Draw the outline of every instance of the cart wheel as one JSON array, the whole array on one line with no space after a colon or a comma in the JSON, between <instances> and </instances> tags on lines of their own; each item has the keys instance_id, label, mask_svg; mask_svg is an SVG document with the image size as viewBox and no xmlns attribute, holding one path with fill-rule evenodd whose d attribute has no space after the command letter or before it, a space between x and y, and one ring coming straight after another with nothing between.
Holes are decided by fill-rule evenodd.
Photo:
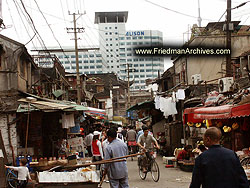
<instances>
[{"instance_id":1,"label":"cart wheel","mask_svg":"<svg viewBox=\"0 0 250 188\"><path fill-rule=\"evenodd\" d=\"M17 175L15 171L9 169L6 179L7 181L8 187L12 188L16 188L18 184L18 182Z\"/></svg>"}]
</instances>

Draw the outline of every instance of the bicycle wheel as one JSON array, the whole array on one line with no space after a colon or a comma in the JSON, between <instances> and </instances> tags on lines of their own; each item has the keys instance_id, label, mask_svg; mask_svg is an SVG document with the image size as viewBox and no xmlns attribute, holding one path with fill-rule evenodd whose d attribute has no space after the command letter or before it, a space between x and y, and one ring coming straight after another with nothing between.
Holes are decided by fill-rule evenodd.
<instances>
[{"instance_id":1,"label":"bicycle wheel","mask_svg":"<svg viewBox=\"0 0 250 188\"><path fill-rule=\"evenodd\" d=\"M138 159L139 173L140 178L143 180L145 180L147 175L147 172L143 172L143 168L141 164L141 159Z\"/></svg>"},{"instance_id":2,"label":"bicycle wheel","mask_svg":"<svg viewBox=\"0 0 250 188\"><path fill-rule=\"evenodd\" d=\"M156 182L158 182L160 177L160 173L158 165L156 162L156 161L153 160L151 164L151 173L152 179Z\"/></svg>"},{"instance_id":3,"label":"bicycle wheel","mask_svg":"<svg viewBox=\"0 0 250 188\"><path fill-rule=\"evenodd\" d=\"M9 170L9 171L6 178L7 178L7 181L8 187L15 188L17 187L18 183L17 175L13 170Z\"/></svg>"}]
</instances>

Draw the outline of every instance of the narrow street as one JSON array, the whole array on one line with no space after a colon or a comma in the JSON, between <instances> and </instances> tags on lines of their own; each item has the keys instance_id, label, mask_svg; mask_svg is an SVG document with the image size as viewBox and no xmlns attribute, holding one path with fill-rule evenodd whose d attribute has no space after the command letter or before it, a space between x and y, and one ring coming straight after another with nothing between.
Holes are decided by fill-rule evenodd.
<instances>
[{"instance_id":1,"label":"narrow street","mask_svg":"<svg viewBox=\"0 0 250 188\"><path fill-rule=\"evenodd\" d=\"M158 182L154 182L151 177L151 174L148 174L146 179L145 180L141 180L139 176L137 163L137 159L135 157L133 162L129 157L128 162L129 178L129 182L130 188L143 188L147 187L158 188L188 188L191 180L192 173L190 172L186 172L182 171L178 168L165 168L165 164L164 166L161 156L156 159L160 169L160 179ZM102 187L105 188L109 188L109 184L104 182Z\"/></svg>"}]
</instances>

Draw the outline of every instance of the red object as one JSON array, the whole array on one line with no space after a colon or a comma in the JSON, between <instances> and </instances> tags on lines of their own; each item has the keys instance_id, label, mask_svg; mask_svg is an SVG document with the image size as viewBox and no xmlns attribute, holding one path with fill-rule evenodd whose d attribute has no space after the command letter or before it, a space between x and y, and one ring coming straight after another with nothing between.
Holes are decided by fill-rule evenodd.
<instances>
[{"instance_id":1,"label":"red object","mask_svg":"<svg viewBox=\"0 0 250 188\"><path fill-rule=\"evenodd\" d=\"M180 151L177 157L177 160L183 160L187 158L188 152L185 150L181 150L183 151Z\"/></svg>"},{"instance_id":2,"label":"red object","mask_svg":"<svg viewBox=\"0 0 250 188\"><path fill-rule=\"evenodd\" d=\"M166 168L170 168L174 167L174 165L165 165Z\"/></svg>"},{"instance_id":3,"label":"red object","mask_svg":"<svg viewBox=\"0 0 250 188\"><path fill-rule=\"evenodd\" d=\"M135 141L128 141L128 146L136 146L137 144L137 142Z\"/></svg>"},{"instance_id":4,"label":"red object","mask_svg":"<svg viewBox=\"0 0 250 188\"><path fill-rule=\"evenodd\" d=\"M206 107L192 108L188 108L184 110L184 114L183 119L184 123L188 122L199 123L196 121L207 119L227 119L232 118L249 116L250 114L250 103L246 104L233 106L234 105L225 105L213 107Z\"/></svg>"},{"instance_id":5,"label":"red object","mask_svg":"<svg viewBox=\"0 0 250 188\"><path fill-rule=\"evenodd\" d=\"M100 155L99 147L97 145L98 140L94 140L96 141L92 141L92 145L93 155Z\"/></svg>"}]
</instances>

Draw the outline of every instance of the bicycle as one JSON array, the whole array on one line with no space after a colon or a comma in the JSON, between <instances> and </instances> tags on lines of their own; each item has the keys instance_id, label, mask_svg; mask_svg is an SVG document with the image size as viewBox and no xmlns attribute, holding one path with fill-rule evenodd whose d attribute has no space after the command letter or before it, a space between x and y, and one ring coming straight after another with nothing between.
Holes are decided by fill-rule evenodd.
<instances>
[{"instance_id":1,"label":"bicycle","mask_svg":"<svg viewBox=\"0 0 250 188\"><path fill-rule=\"evenodd\" d=\"M135 154L136 153L136 149L137 145L136 141L128 141L128 148L129 154ZM133 161L133 157L131 157L132 162Z\"/></svg>"},{"instance_id":2,"label":"bicycle","mask_svg":"<svg viewBox=\"0 0 250 188\"><path fill-rule=\"evenodd\" d=\"M142 180L145 180L148 172L151 172L151 174L153 181L158 182L160 177L160 172L159 167L156 161L155 162L155 157L153 156L154 152L152 151L146 151L145 153L146 157L146 161L144 163L146 164L145 169L146 167L146 171L144 171L143 166L143 161L142 157L139 157L138 160L139 171L139 175Z\"/></svg>"},{"instance_id":3,"label":"bicycle","mask_svg":"<svg viewBox=\"0 0 250 188\"><path fill-rule=\"evenodd\" d=\"M9 168L7 168L6 175L6 182L8 186L8 187L12 188L16 188L18 184L18 179L17 172L16 172L13 170Z\"/></svg>"}]
</instances>

